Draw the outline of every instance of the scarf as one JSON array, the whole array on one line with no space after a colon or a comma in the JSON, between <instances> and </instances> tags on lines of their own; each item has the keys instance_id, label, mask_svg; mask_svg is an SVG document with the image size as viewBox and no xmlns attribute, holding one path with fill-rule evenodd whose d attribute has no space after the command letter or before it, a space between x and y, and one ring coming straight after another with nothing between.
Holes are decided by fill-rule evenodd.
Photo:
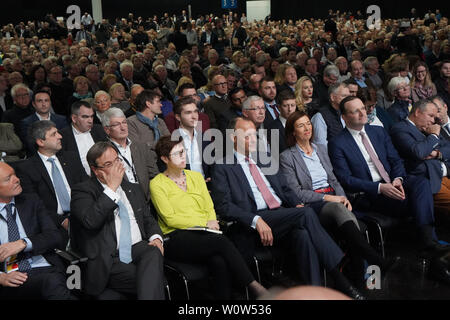
<instances>
[{"instance_id":1,"label":"scarf","mask_svg":"<svg viewBox=\"0 0 450 320\"><path fill-rule=\"evenodd\" d=\"M419 99L423 99L431 97L433 91L432 87L425 87L418 83L416 83L414 88L416 93L419 98Z\"/></svg>"},{"instance_id":2,"label":"scarf","mask_svg":"<svg viewBox=\"0 0 450 320\"><path fill-rule=\"evenodd\" d=\"M75 93L74 91L73 96L76 98L81 100L86 99L92 98L92 94L93 93L89 92L85 95L81 95L76 92Z\"/></svg>"},{"instance_id":3,"label":"scarf","mask_svg":"<svg viewBox=\"0 0 450 320\"><path fill-rule=\"evenodd\" d=\"M151 120L145 116L141 113L140 112L136 112L136 116L138 120L147 125L152 129L154 133L154 137L155 143L159 140L160 136L160 132L158 128L158 118L159 117L155 116L154 120Z\"/></svg>"}]
</instances>

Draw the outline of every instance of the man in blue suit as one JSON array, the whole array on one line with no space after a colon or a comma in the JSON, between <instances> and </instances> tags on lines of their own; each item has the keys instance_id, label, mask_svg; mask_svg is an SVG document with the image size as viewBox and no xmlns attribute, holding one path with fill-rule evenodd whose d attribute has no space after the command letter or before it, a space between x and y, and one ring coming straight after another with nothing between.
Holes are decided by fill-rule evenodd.
<instances>
[{"instance_id":1,"label":"man in blue suit","mask_svg":"<svg viewBox=\"0 0 450 320\"><path fill-rule=\"evenodd\" d=\"M421 241L419 248L428 252L434 252L446 249L443 245L439 244L434 227L434 216L433 199L429 181L423 177L407 175L402 161L393 145L387 132L381 127L367 125L367 116L365 106L359 98L351 96L342 100L340 107L342 116L346 124L346 128L337 136L330 141L328 149L335 173L344 189L351 192L364 192L364 201L359 202L366 205L366 209L371 208L390 215L405 215L409 212L414 216L418 227Z\"/></svg>"},{"instance_id":2,"label":"man in blue suit","mask_svg":"<svg viewBox=\"0 0 450 320\"><path fill-rule=\"evenodd\" d=\"M392 127L391 132L392 140L400 155L405 161L405 166L408 173L412 175L424 177L430 181L431 186L431 190L434 196L434 206L449 214L450 210L450 179L448 178L450 162L450 142L441 137L441 126L434 121L438 115L438 106L432 102L432 100L425 99L417 101L414 105L408 117Z\"/></svg>"},{"instance_id":3,"label":"man in blue suit","mask_svg":"<svg viewBox=\"0 0 450 320\"><path fill-rule=\"evenodd\" d=\"M238 221L237 230L230 234L238 249L247 261L250 261L258 241L264 246L270 246L284 243L290 247L295 256L296 264L302 277L308 284L321 285L320 265L324 266L336 282L336 288L356 299L362 298L361 294L357 291L339 271L339 265L343 255L341 250L322 227L314 211L310 208L303 207L294 192L289 189L281 176L270 172L259 163L254 156L257 143L256 128L252 121L239 117L232 120L228 128L234 130L232 137L235 149L221 162L217 162L213 168L212 181L212 196L217 214L226 220Z\"/></svg>"},{"instance_id":4,"label":"man in blue suit","mask_svg":"<svg viewBox=\"0 0 450 320\"><path fill-rule=\"evenodd\" d=\"M56 114L50 112L51 108L51 98L49 92L44 90L40 90L34 93L33 98L32 104L36 112L25 118L20 122L19 131L20 137L27 151L27 155L31 156L36 150L34 146L34 141L29 141L28 139L29 127L35 122L41 120L49 120L55 123L57 129L60 130L68 126L67 120L64 116Z\"/></svg>"}]
</instances>

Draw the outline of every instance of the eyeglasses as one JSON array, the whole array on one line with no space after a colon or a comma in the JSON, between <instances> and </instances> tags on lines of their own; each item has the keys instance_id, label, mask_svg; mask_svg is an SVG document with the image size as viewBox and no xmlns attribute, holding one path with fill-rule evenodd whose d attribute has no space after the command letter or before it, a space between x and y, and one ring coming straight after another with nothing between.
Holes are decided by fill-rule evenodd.
<instances>
[{"instance_id":1,"label":"eyeglasses","mask_svg":"<svg viewBox=\"0 0 450 320\"><path fill-rule=\"evenodd\" d=\"M185 150L183 149L180 151L169 154L169 156L177 158L181 158L185 153Z\"/></svg>"},{"instance_id":2,"label":"eyeglasses","mask_svg":"<svg viewBox=\"0 0 450 320\"><path fill-rule=\"evenodd\" d=\"M409 86L405 85L406 86L402 86L396 89L396 91L401 91L408 90Z\"/></svg>"},{"instance_id":3,"label":"eyeglasses","mask_svg":"<svg viewBox=\"0 0 450 320\"><path fill-rule=\"evenodd\" d=\"M113 124L111 124L107 127L114 128L115 128L122 125L125 126L127 126L127 122L125 119L124 121L115 123Z\"/></svg>"},{"instance_id":4,"label":"eyeglasses","mask_svg":"<svg viewBox=\"0 0 450 320\"><path fill-rule=\"evenodd\" d=\"M111 162L112 161L104 163L102 166L98 166L97 164L96 168L101 169L105 169L109 168L115 163L120 162L118 161L122 162L122 159L118 157L117 157Z\"/></svg>"},{"instance_id":5,"label":"eyeglasses","mask_svg":"<svg viewBox=\"0 0 450 320\"><path fill-rule=\"evenodd\" d=\"M247 110L252 111L259 110L257 111L265 110L265 107L258 107L256 108L249 108L244 110Z\"/></svg>"}]
</instances>

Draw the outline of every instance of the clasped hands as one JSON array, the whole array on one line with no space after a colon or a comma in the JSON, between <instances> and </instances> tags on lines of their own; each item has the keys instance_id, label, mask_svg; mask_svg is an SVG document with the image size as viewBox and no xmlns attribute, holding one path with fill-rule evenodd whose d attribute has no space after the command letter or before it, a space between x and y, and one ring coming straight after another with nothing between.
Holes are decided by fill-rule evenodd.
<instances>
[{"instance_id":1,"label":"clasped hands","mask_svg":"<svg viewBox=\"0 0 450 320\"><path fill-rule=\"evenodd\" d=\"M381 183L380 186L380 193L386 196L387 197L397 200L405 200L405 193L404 189L402 185L402 181L400 178L396 178L392 183Z\"/></svg>"}]
</instances>

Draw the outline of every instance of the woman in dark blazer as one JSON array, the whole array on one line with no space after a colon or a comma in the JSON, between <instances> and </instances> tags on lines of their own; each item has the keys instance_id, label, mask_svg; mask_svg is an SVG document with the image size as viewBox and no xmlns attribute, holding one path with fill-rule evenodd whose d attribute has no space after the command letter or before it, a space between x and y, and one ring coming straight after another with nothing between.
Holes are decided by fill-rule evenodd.
<instances>
[{"instance_id":1,"label":"woman in dark blazer","mask_svg":"<svg viewBox=\"0 0 450 320\"><path fill-rule=\"evenodd\" d=\"M280 167L281 173L287 181L288 185L296 194L304 204L312 207L318 215L320 222L327 230L332 231L341 239L345 240L348 247L351 258L364 259L368 262L385 268L393 263L385 260L369 245L360 231L356 217L351 211L352 207L335 175L326 149L321 145L316 145L311 142L313 127L307 114L303 111L295 111L288 119L286 125L286 141L288 148L280 156Z\"/></svg>"}]
</instances>

